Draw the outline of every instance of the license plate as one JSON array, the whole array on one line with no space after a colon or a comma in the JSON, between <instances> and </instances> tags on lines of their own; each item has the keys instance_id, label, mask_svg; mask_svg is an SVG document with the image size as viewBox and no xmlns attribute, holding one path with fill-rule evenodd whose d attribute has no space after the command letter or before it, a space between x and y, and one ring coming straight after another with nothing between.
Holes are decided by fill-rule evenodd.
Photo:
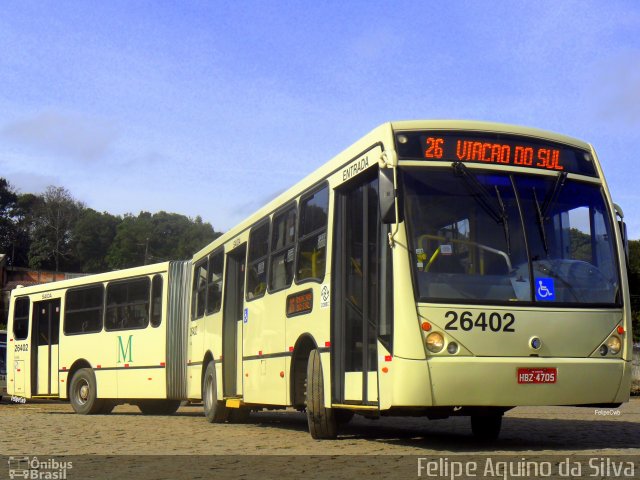
<instances>
[{"instance_id":1,"label":"license plate","mask_svg":"<svg viewBox=\"0 0 640 480\"><path fill-rule=\"evenodd\" d=\"M557 368L517 368L517 379L519 384L533 384L556 383L557 375Z\"/></svg>"}]
</instances>

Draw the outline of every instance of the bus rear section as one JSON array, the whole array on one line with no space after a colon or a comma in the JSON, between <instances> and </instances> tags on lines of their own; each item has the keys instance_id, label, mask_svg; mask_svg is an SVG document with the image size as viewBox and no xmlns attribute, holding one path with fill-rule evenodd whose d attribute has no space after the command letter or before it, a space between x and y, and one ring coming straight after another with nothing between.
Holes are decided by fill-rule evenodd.
<instances>
[{"instance_id":1,"label":"bus rear section","mask_svg":"<svg viewBox=\"0 0 640 480\"><path fill-rule=\"evenodd\" d=\"M172 282L176 274L188 275L190 262L170 262L13 290L9 315L9 361L8 384L10 393L25 398L55 398L68 399L76 412L81 414L108 413L119 403L136 403L144 413L173 413L186 395L184 360L186 341L184 317L187 302L183 280Z\"/></svg>"},{"instance_id":2,"label":"bus rear section","mask_svg":"<svg viewBox=\"0 0 640 480\"><path fill-rule=\"evenodd\" d=\"M588 145L520 134L408 130L395 135L404 204L404 227L397 231L394 261L406 265L408 278L395 281L412 290L417 312L412 330L395 328L394 334L403 336L407 345L415 345L410 337L419 330L426 362L413 350L414 360L425 365L420 374L424 391L410 387L422 404L438 408L441 413L469 413L496 435L500 416L506 409L520 405L591 405L616 406L630 398L631 321L622 234L615 220L616 214L594 152Z\"/></svg>"}]
</instances>

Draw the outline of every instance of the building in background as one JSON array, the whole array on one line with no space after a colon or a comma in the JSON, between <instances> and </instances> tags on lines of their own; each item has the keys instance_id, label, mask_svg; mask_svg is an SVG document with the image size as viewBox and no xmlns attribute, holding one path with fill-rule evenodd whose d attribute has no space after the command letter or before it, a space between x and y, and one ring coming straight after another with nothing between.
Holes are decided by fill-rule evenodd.
<instances>
[{"instance_id":1,"label":"building in background","mask_svg":"<svg viewBox=\"0 0 640 480\"><path fill-rule=\"evenodd\" d=\"M7 254L0 254L0 325L7 325L8 313L11 291L19 285L26 286L57 281L84 276L85 274L62 272L56 272L28 269L30 268L7 266Z\"/></svg>"}]
</instances>

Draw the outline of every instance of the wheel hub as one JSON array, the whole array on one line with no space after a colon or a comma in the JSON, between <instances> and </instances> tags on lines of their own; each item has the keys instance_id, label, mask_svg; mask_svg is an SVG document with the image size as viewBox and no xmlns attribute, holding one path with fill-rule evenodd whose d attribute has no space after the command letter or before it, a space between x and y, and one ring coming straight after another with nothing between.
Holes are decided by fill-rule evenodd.
<instances>
[{"instance_id":1,"label":"wheel hub","mask_svg":"<svg viewBox=\"0 0 640 480\"><path fill-rule=\"evenodd\" d=\"M79 390L79 396L82 401L85 402L87 401L89 394L89 389L88 385L85 384L81 386Z\"/></svg>"}]
</instances>

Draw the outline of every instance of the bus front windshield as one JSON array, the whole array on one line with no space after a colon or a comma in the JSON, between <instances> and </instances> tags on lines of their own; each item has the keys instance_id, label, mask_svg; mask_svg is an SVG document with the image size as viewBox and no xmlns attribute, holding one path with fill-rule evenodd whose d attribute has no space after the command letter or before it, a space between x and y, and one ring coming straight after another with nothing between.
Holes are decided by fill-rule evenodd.
<instances>
[{"instance_id":1,"label":"bus front windshield","mask_svg":"<svg viewBox=\"0 0 640 480\"><path fill-rule=\"evenodd\" d=\"M536 303L540 305L585 305L613 306L619 303L619 279L611 221L602 190L599 185L571 180L563 173L553 176L479 171L455 162L450 169L405 169L403 173L406 208L413 268L418 297L420 301L474 303Z\"/></svg>"}]
</instances>

